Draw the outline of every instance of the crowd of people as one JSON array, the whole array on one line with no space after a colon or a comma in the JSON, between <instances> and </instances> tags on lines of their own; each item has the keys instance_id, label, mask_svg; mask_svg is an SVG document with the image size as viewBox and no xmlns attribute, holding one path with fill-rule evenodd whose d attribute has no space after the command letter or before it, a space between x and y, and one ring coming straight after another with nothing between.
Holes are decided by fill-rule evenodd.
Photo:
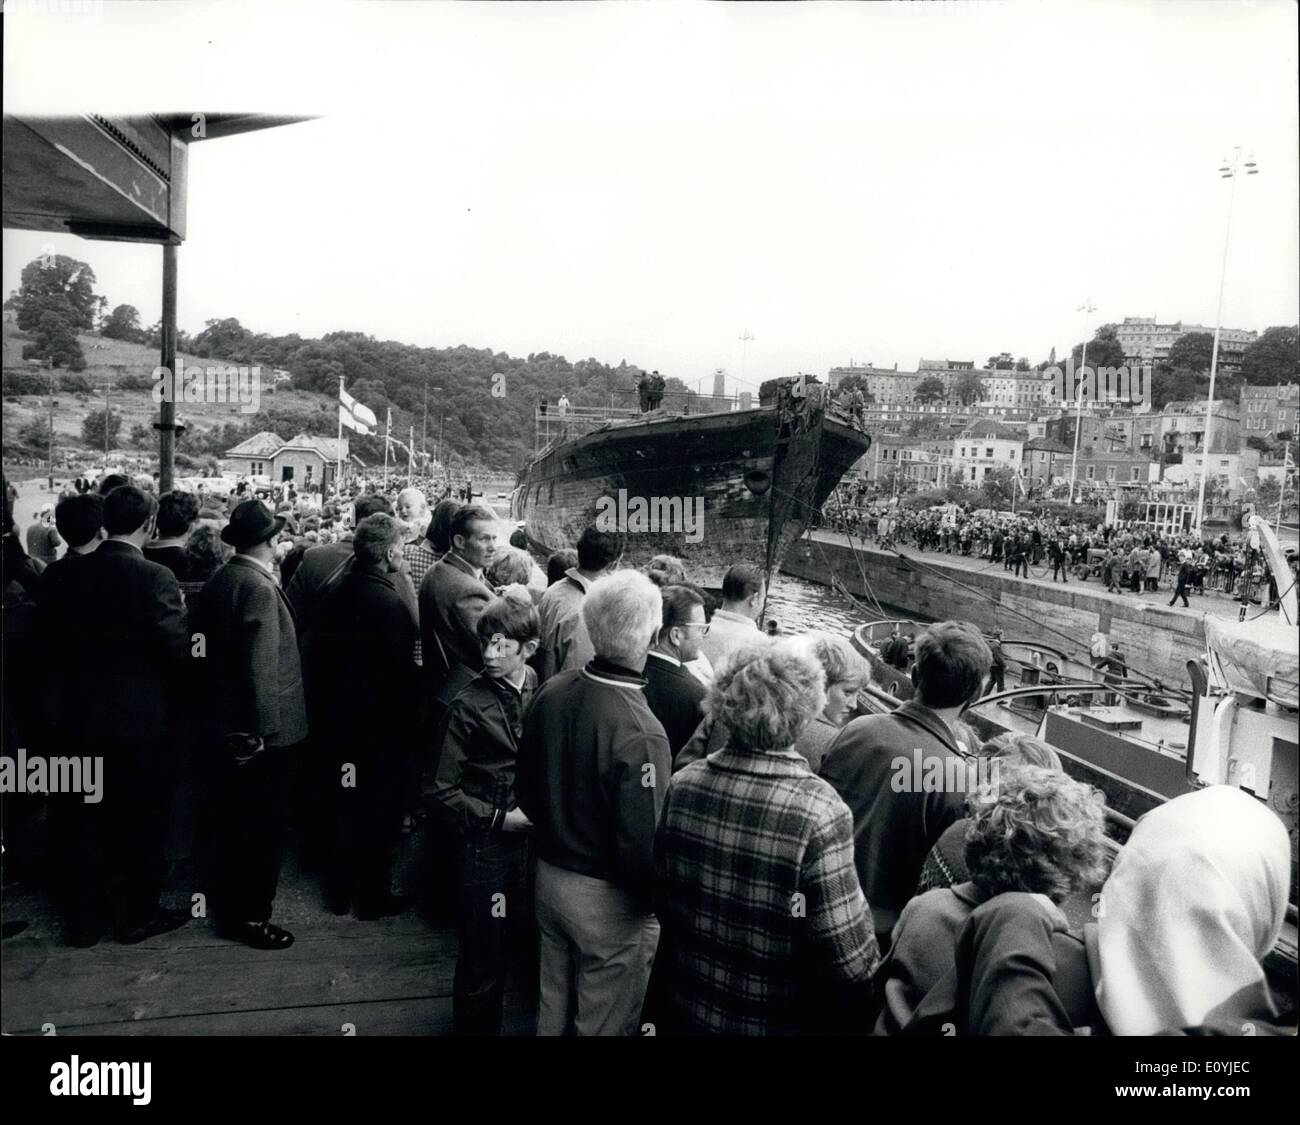
<instances>
[{"instance_id":1,"label":"crowd of people","mask_svg":"<svg viewBox=\"0 0 1300 1125\"><path fill-rule=\"evenodd\" d=\"M1270 600L1276 600L1276 585L1265 564L1256 533L1235 537L1224 533L1213 539L1129 521L1116 525L1065 520L1052 516L967 511L954 504L933 511L873 506L832 510L831 525L888 548L906 546L912 549L985 560L990 566L999 563L1016 577L1030 577L1030 567L1051 567L1052 581L1064 583L1098 578L1109 592L1159 593L1163 582L1188 604L1186 594L1218 593L1258 601L1260 585L1267 583ZM1293 572L1297 553L1289 551Z\"/></svg>"},{"instance_id":2,"label":"crowd of people","mask_svg":"<svg viewBox=\"0 0 1300 1125\"><path fill-rule=\"evenodd\" d=\"M454 982L454 1023L461 1034L500 1034L508 972L521 956L535 972L539 1035L873 1033L1197 1033L1286 1028L1260 965L1282 929L1290 880L1290 841L1277 816L1241 791L1223 786L1177 798L1144 817L1114 859L1098 792L1066 775L1051 748L1019 736L986 744L961 718L994 676L995 653L970 624L943 622L917 636L910 664L916 697L889 713L862 713L870 668L842 636L768 636L760 626L766 579L760 567L740 561L726 573L718 600L688 581L681 560L661 555L639 570L623 565L626 536L593 527L538 567L520 531L503 544L492 509L412 488L332 500L310 515L233 497L225 511L190 492L152 493L111 477L97 491L61 499L52 518L68 552L46 565L27 554L10 517L3 545L6 667L4 752L103 755L105 798L47 797L55 892L71 946L138 942L186 924L192 913L161 908L169 812L181 769L195 772L197 881L218 934L263 950L287 949L294 936L272 920L286 833L292 825L329 910L370 922L411 908L393 885L394 849L412 808L428 811L436 860L431 878L454 890L459 951ZM1080 894L1106 904L1080 934L1061 907ZM23 843L6 831L7 863Z\"/></svg>"}]
</instances>

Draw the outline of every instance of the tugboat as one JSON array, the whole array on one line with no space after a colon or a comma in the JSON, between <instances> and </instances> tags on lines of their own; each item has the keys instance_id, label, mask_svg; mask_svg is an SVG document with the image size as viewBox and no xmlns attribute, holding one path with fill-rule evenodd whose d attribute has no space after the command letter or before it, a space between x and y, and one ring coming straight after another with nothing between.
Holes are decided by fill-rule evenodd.
<instances>
[{"instance_id":1,"label":"tugboat","mask_svg":"<svg viewBox=\"0 0 1300 1125\"><path fill-rule=\"evenodd\" d=\"M742 560L762 565L769 576L777 570L788 547L808 528L844 474L869 448L872 439L831 401L827 386L801 377L781 382L772 401L752 406L720 396L672 396L671 405L640 413L633 409L566 407L565 414L540 406L536 415L539 452L520 474L511 504L512 518L522 523L531 546L545 554L574 544L586 527L593 525L627 532L626 562L637 567L659 553L682 557L691 580L708 589L720 588L726 569Z\"/></svg>"}]
</instances>

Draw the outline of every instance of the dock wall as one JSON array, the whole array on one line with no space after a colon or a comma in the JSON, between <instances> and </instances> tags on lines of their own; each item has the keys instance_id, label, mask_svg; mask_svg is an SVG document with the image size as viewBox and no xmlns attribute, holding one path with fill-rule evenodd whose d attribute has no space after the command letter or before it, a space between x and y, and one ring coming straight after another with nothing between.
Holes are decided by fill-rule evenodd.
<instances>
[{"instance_id":1,"label":"dock wall","mask_svg":"<svg viewBox=\"0 0 1300 1125\"><path fill-rule=\"evenodd\" d=\"M783 572L830 587L833 576L856 597L870 599L869 592L887 608L920 620L966 620L986 631L1000 626L1007 640L1026 639L1052 645L1087 664L1091 636L1098 631L1108 634L1112 643L1120 645L1131 668L1181 686L1187 678L1186 663L1204 654L1203 614L1124 594L1107 594L1098 581L1063 584L1014 577L998 563L986 570L970 570L945 562L943 555L905 550L920 565L913 565L893 553L849 545L838 535L815 531L799 541L785 554Z\"/></svg>"}]
</instances>

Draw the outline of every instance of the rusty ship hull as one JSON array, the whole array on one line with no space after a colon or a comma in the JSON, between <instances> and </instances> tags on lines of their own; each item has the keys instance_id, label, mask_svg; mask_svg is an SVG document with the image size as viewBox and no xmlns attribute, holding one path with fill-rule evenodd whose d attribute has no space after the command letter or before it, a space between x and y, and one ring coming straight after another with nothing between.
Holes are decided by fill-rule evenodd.
<instances>
[{"instance_id":1,"label":"rusty ship hull","mask_svg":"<svg viewBox=\"0 0 1300 1125\"><path fill-rule=\"evenodd\" d=\"M640 566L659 553L683 558L690 581L716 590L729 566L741 561L759 565L772 575L789 546L801 536L846 471L870 446L871 437L830 411L816 395L796 396L784 389L775 403L745 410L689 415L653 413L611 424L568 440L554 441L521 472L512 501L512 516L523 522L531 546L545 553L574 545L584 529L628 497L659 513L676 501L684 511L701 511L698 527L641 527L631 520L617 529L627 533L626 565Z\"/></svg>"}]
</instances>

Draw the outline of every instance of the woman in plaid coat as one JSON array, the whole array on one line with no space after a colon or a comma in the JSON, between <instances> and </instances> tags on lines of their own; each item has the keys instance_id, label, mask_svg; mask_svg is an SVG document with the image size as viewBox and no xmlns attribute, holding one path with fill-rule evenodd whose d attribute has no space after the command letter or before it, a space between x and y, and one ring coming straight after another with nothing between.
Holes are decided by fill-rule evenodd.
<instances>
[{"instance_id":1,"label":"woman in plaid coat","mask_svg":"<svg viewBox=\"0 0 1300 1125\"><path fill-rule=\"evenodd\" d=\"M816 776L792 746L825 705L824 673L818 662L791 642L762 640L741 647L721 669L709 697L710 711L732 732L729 744L672 776L656 841L657 911L663 929L648 1014L661 1034L798 1034L864 1030L854 1023L867 1017L870 976L879 958L870 915L855 869L852 814L829 784Z\"/></svg>"}]
</instances>

